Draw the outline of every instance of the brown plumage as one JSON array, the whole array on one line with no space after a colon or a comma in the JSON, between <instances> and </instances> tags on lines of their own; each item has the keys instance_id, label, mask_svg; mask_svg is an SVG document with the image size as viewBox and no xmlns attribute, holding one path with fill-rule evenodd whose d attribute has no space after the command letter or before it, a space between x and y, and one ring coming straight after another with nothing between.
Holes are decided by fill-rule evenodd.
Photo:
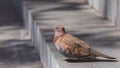
<instances>
[{"instance_id":1,"label":"brown plumage","mask_svg":"<svg viewBox=\"0 0 120 68\"><path fill-rule=\"evenodd\" d=\"M65 57L70 58L79 58L77 59L87 57L87 58L91 58L102 57L110 59L115 59L115 58L101 53L98 51L90 47L88 44L74 36L65 32L65 28L61 25L57 25L55 29L54 42L55 46L59 52L63 54Z\"/></svg>"}]
</instances>

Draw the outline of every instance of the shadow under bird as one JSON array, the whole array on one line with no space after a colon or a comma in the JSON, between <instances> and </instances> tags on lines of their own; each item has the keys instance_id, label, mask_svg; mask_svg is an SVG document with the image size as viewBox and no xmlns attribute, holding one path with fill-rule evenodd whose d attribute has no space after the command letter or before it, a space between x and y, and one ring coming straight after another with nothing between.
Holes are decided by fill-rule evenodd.
<instances>
[{"instance_id":1,"label":"shadow under bird","mask_svg":"<svg viewBox=\"0 0 120 68\"><path fill-rule=\"evenodd\" d=\"M84 58L96 59L97 57L101 57L111 59L117 59L114 57L112 57L102 53L93 48L91 48L88 44L76 37L70 34L66 33L65 29L62 25L58 25L55 27L54 42L55 46L59 52L67 58L70 59L82 59L80 58L84 59L82 58L86 59Z\"/></svg>"}]
</instances>

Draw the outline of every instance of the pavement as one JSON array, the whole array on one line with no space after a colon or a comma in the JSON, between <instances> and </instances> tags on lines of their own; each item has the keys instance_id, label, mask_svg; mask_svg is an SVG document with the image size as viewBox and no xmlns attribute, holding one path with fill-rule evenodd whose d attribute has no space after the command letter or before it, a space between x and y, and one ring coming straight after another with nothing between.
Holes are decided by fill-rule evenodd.
<instances>
[{"instance_id":1,"label":"pavement","mask_svg":"<svg viewBox=\"0 0 120 68\"><path fill-rule=\"evenodd\" d=\"M9 1L4 0L3 2L0 2L0 68L43 68L38 55L34 47L34 45L32 45L31 40L26 36L28 35L24 35L26 32L25 27L24 29L24 25L22 21L22 20L18 14L17 14L15 9Z\"/></svg>"},{"instance_id":2,"label":"pavement","mask_svg":"<svg viewBox=\"0 0 120 68\"><path fill-rule=\"evenodd\" d=\"M119 59L120 61L120 28L116 26L106 19L98 12L92 8L86 3L82 2L84 1L76 0L24 0L26 1L26 5L28 9L28 11L31 11L32 13L33 18L37 25L38 26L40 27L41 32L43 35L47 43L52 43L54 32L54 28L56 24L63 24L65 27L67 32L74 35L82 40L83 40L87 43L92 47L96 48L99 51L108 55L113 56L117 58L118 62L114 61L95 61L88 62L90 61L76 62L70 62L62 61L58 59L58 63L60 64L60 68L97 68L119 68L120 64ZM49 45L52 46L54 45Z\"/></svg>"}]
</instances>

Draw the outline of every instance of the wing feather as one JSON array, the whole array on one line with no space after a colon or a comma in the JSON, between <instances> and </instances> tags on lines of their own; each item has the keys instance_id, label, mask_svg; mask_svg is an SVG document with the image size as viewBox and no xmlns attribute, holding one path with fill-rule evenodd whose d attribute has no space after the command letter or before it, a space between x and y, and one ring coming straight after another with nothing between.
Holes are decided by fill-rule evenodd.
<instances>
[{"instance_id":1,"label":"wing feather","mask_svg":"<svg viewBox=\"0 0 120 68\"><path fill-rule=\"evenodd\" d=\"M89 45L83 41L72 35L68 34L67 34L64 36L63 37L61 41L62 42L69 45L70 46L72 46L75 47L73 46L78 47L85 48L89 48Z\"/></svg>"}]
</instances>

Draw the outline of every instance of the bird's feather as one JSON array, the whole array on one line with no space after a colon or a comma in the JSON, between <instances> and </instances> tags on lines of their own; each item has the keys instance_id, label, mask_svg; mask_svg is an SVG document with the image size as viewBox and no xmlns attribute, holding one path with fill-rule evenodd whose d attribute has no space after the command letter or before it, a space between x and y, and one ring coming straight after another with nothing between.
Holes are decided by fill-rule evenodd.
<instances>
[{"instance_id":1,"label":"bird's feather","mask_svg":"<svg viewBox=\"0 0 120 68\"><path fill-rule=\"evenodd\" d=\"M87 44L83 41L70 34L66 34L60 37L56 40L55 44L58 50L61 50L59 51L65 55L68 55L70 57L79 57L89 55L89 45Z\"/></svg>"}]
</instances>

